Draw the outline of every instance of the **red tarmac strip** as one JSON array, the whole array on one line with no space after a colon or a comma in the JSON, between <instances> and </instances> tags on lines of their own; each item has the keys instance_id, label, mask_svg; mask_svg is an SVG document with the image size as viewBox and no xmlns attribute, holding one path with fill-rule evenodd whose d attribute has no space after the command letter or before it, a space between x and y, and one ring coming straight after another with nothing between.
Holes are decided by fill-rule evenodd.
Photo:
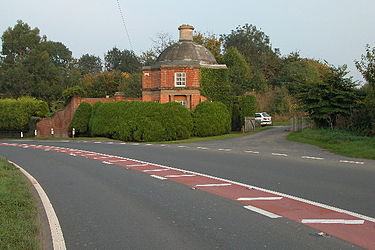
<instances>
[{"instance_id":1,"label":"red tarmac strip","mask_svg":"<svg viewBox=\"0 0 375 250\"><path fill-rule=\"evenodd\" d=\"M182 170L145 162L116 156L110 156L103 154L74 149L70 150L67 148L33 145L9 143L0 143L0 145L7 146L14 146L26 148L32 148L60 152L97 160L110 163L154 176L162 177L172 181L180 183L207 192L236 201L245 205L249 205L289 219L300 223L304 220L310 223L303 224L321 231L367 249L375 249L375 219L336 208L301 199L296 197L246 185L241 183L234 182L185 170ZM276 197L282 197L282 199L256 200L236 200L239 198ZM232 184L225 186L221 185L217 186L196 186L206 184ZM154 169L169 169L165 171L145 172L143 170L152 170ZM193 176L183 176L176 178L168 178L169 175L195 175ZM337 223L347 221L355 224ZM332 223L333 218L339 220ZM317 218L319 222L315 221Z\"/></svg>"}]
</instances>

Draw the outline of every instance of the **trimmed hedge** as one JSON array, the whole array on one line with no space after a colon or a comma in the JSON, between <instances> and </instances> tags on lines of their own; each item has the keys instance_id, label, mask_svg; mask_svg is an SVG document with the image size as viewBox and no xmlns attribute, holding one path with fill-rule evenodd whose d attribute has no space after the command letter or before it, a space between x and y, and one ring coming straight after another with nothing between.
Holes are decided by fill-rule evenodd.
<instances>
[{"instance_id":1,"label":"trimmed hedge","mask_svg":"<svg viewBox=\"0 0 375 250\"><path fill-rule=\"evenodd\" d=\"M114 102L99 104L93 109L92 118L90 122L91 133L95 136L103 136L128 141L158 141L184 139L191 136L192 126L192 119L189 110L180 104L176 103L170 103L162 104L151 102L132 102L123 101L119 102Z\"/></svg>"},{"instance_id":2,"label":"trimmed hedge","mask_svg":"<svg viewBox=\"0 0 375 250\"><path fill-rule=\"evenodd\" d=\"M74 114L73 118L69 126L69 131L72 131L73 127L75 130L77 136L89 134L88 133L89 122L91 117L92 111L92 107L89 103L83 102L78 107Z\"/></svg>"},{"instance_id":3,"label":"trimmed hedge","mask_svg":"<svg viewBox=\"0 0 375 250\"><path fill-rule=\"evenodd\" d=\"M256 99L255 95L247 95L243 96L239 96L238 98L239 108L239 117L241 126L243 126L245 122L245 117L255 117L256 110L257 108Z\"/></svg>"},{"instance_id":4,"label":"trimmed hedge","mask_svg":"<svg viewBox=\"0 0 375 250\"><path fill-rule=\"evenodd\" d=\"M196 108L193 113L193 122L194 126L193 131L194 135L199 136L211 136L225 134L230 132L231 128L231 115L227 108L223 103L219 102L210 102L206 101L199 104Z\"/></svg>"},{"instance_id":5,"label":"trimmed hedge","mask_svg":"<svg viewBox=\"0 0 375 250\"><path fill-rule=\"evenodd\" d=\"M49 113L49 108L47 103L30 97L24 97L17 99L4 99L0 100L0 130L5 131L29 131L29 124L32 116L43 117L47 116Z\"/></svg>"}]
</instances>

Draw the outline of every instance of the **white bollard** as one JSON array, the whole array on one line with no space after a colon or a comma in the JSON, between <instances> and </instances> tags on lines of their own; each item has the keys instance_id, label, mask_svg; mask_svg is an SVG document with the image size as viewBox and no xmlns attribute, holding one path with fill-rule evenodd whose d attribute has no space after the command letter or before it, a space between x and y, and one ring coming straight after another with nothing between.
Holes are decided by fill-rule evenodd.
<instances>
[{"instance_id":1,"label":"white bollard","mask_svg":"<svg viewBox=\"0 0 375 250\"><path fill-rule=\"evenodd\" d=\"M20 137L23 138L24 137L23 132L20 132Z\"/></svg>"},{"instance_id":2,"label":"white bollard","mask_svg":"<svg viewBox=\"0 0 375 250\"><path fill-rule=\"evenodd\" d=\"M34 130L34 135L36 138L37 134L37 130Z\"/></svg>"},{"instance_id":3,"label":"white bollard","mask_svg":"<svg viewBox=\"0 0 375 250\"><path fill-rule=\"evenodd\" d=\"M51 135L54 136L54 130L55 129L51 128Z\"/></svg>"},{"instance_id":4,"label":"white bollard","mask_svg":"<svg viewBox=\"0 0 375 250\"><path fill-rule=\"evenodd\" d=\"M73 128L72 131L72 136L74 139L75 135L75 128Z\"/></svg>"}]
</instances>

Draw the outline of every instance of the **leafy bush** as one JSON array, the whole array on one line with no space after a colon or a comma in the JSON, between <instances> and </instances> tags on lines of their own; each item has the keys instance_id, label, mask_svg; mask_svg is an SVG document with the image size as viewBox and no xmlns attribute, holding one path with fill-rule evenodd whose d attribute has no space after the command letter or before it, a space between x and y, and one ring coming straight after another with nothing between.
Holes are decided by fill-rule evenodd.
<instances>
[{"instance_id":1,"label":"leafy bush","mask_svg":"<svg viewBox=\"0 0 375 250\"><path fill-rule=\"evenodd\" d=\"M78 107L74 114L73 118L69 126L69 131L72 131L73 128L75 128L76 134L77 136L82 135L84 135L88 133L89 122L91 117L92 110L92 106L86 102L82 102Z\"/></svg>"},{"instance_id":2,"label":"leafy bush","mask_svg":"<svg viewBox=\"0 0 375 250\"><path fill-rule=\"evenodd\" d=\"M43 117L48 116L49 110L47 103L30 97L23 97L18 99L4 99L0 100L0 130L4 130L9 131L11 130L16 131L25 131L29 130L29 123L32 116Z\"/></svg>"},{"instance_id":3,"label":"leafy bush","mask_svg":"<svg viewBox=\"0 0 375 250\"><path fill-rule=\"evenodd\" d=\"M194 135L199 136L211 136L225 134L230 132L231 126L231 116L227 108L223 103L219 102L206 102L199 103L193 113L193 125L194 123L193 131Z\"/></svg>"},{"instance_id":4,"label":"leafy bush","mask_svg":"<svg viewBox=\"0 0 375 250\"><path fill-rule=\"evenodd\" d=\"M245 117L255 117L255 113L257 108L256 99L257 98L253 95L248 95L244 96L240 96L238 97L239 107L239 113L241 126L244 125Z\"/></svg>"},{"instance_id":5,"label":"leafy bush","mask_svg":"<svg viewBox=\"0 0 375 250\"><path fill-rule=\"evenodd\" d=\"M104 103L93 107L92 118L90 123L91 133L96 136L102 136L114 138L127 141L157 141L183 139L187 138L191 135L192 127L192 119L189 110L180 104L176 103L170 103L162 104L151 102L131 102L124 101L120 102Z\"/></svg>"},{"instance_id":6,"label":"leafy bush","mask_svg":"<svg viewBox=\"0 0 375 250\"><path fill-rule=\"evenodd\" d=\"M69 88L65 90L64 90L62 94L64 99L66 103L69 102L70 99L75 96L85 96L85 92L83 88L80 86L76 86Z\"/></svg>"}]
</instances>

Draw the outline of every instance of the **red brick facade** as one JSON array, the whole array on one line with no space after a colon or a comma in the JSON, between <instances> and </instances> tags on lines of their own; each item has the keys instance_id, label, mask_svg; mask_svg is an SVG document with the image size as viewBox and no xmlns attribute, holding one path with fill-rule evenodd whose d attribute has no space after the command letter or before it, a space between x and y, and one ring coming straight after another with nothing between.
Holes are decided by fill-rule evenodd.
<instances>
[{"instance_id":1,"label":"red brick facade","mask_svg":"<svg viewBox=\"0 0 375 250\"><path fill-rule=\"evenodd\" d=\"M206 98L200 95L199 87L200 87L200 68L161 68L153 69L144 67L146 68L143 70L142 83L142 101L152 101L156 102L165 103L173 101L182 101L185 106L190 109L194 109L201 101L207 100ZM186 73L186 85L182 87L175 86L175 73Z\"/></svg>"}]
</instances>

